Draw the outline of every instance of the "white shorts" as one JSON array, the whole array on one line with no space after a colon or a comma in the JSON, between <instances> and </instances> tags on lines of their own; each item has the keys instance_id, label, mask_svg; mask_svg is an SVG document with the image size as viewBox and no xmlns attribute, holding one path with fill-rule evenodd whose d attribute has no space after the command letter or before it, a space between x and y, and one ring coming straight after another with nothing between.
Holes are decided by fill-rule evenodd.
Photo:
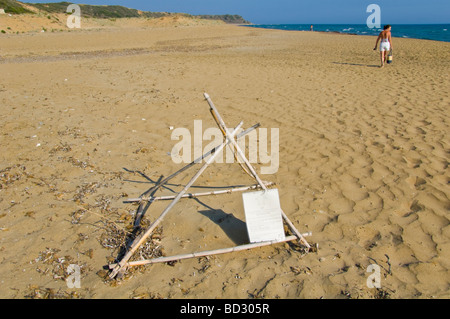
<instances>
[{"instance_id":1,"label":"white shorts","mask_svg":"<svg viewBox=\"0 0 450 319\"><path fill-rule=\"evenodd\" d=\"M380 45L380 51L390 51L390 42L388 41L382 41Z\"/></svg>"}]
</instances>

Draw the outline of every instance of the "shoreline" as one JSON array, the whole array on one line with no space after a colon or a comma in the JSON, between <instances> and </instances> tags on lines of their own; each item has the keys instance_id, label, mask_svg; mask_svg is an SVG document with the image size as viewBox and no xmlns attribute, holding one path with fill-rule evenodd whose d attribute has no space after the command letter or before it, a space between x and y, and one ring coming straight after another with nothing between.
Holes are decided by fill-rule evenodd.
<instances>
[{"instance_id":1,"label":"shoreline","mask_svg":"<svg viewBox=\"0 0 450 319\"><path fill-rule=\"evenodd\" d=\"M309 30L303 30L287 29L272 27L269 26L307 26L307 24L254 24L252 25L247 25L247 26L255 28L270 29L274 30L289 31L295 31L312 32ZM334 33L339 34L343 34L365 36L377 36L377 34L362 34L350 32L336 31L332 30L328 31L324 31L320 30L318 31L314 30L313 32ZM443 42L449 43L450 40L446 40L432 39L420 37L400 36L393 36L393 38L398 38L423 40ZM366 26L363 24L313 24L316 26L345 26L349 27L354 26ZM423 24L419 25L411 24L403 24L399 25L393 25L394 27L397 26L449 26L450 29L450 24ZM263 26L268 26L267 28Z\"/></svg>"},{"instance_id":2,"label":"shoreline","mask_svg":"<svg viewBox=\"0 0 450 319\"><path fill-rule=\"evenodd\" d=\"M308 26L308 24L227 24L222 21L216 20L200 19L193 17L188 17L178 14L171 16L156 18L120 18L116 19L106 18L85 18L83 19L88 26L80 29L69 29L61 23L68 17L64 14L52 14L48 16L42 13L36 16L16 15L9 17L6 15L0 16L0 19L21 20L37 20L33 23L27 22L27 26L42 24L41 28L25 31L26 32L37 33L42 31L55 33L64 32L71 32L107 29L116 28L131 28L177 26L181 27L186 26L223 24L225 25L285 31L297 31L312 32L308 30L285 29L273 27L267 28L263 26ZM377 34L362 34L351 32L346 32L335 30L326 31L322 30L314 30L313 32L370 36L377 36ZM393 38L399 39L403 38L443 42L450 42L450 40L431 39L422 37L400 36L393 35ZM399 24L393 25L394 27L411 26L450 26L450 24L435 23L437 24ZM331 26L364 27L366 24L313 24L316 26ZM14 30L8 30L5 34L23 34L22 30L14 32ZM10 27L5 26L3 30ZM57 26L57 29L52 28Z\"/></svg>"}]
</instances>

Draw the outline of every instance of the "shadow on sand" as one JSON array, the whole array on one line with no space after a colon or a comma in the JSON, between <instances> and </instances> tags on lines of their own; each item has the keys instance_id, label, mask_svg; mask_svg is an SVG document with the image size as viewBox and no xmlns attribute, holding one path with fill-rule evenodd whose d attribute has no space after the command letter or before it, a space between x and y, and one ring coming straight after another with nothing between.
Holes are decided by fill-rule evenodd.
<instances>
[{"instance_id":1,"label":"shadow on sand","mask_svg":"<svg viewBox=\"0 0 450 319\"><path fill-rule=\"evenodd\" d=\"M334 64L349 65L356 66L371 67L375 68L379 68L379 65L372 65L364 64L352 63L336 62L331 62Z\"/></svg>"},{"instance_id":2,"label":"shadow on sand","mask_svg":"<svg viewBox=\"0 0 450 319\"><path fill-rule=\"evenodd\" d=\"M247 230L246 223L237 218L232 214L228 214L220 209L215 209L207 205L201 201L197 197L195 200L207 209L205 210L199 210L199 213L209 218L213 222L218 225L231 240L237 245L249 244L249 242Z\"/></svg>"}]
</instances>

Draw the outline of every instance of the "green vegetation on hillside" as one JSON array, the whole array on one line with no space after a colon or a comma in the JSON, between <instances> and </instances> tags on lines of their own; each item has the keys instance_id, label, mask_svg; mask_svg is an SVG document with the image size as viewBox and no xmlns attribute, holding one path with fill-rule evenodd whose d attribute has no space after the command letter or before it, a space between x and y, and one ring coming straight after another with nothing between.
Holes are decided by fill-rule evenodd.
<instances>
[{"instance_id":1,"label":"green vegetation on hillside","mask_svg":"<svg viewBox=\"0 0 450 319\"><path fill-rule=\"evenodd\" d=\"M72 3L66 2L60 2L58 3L28 3L28 5L32 6L42 11L50 13L61 13L66 12L67 7Z\"/></svg>"},{"instance_id":2,"label":"green vegetation on hillside","mask_svg":"<svg viewBox=\"0 0 450 319\"><path fill-rule=\"evenodd\" d=\"M111 19L120 18L132 18L136 17L157 18L174 15L174 13L160 12L154 12L140 11L117 5L93 5L79 4L83 16L97 18L107 18ZM50 13L66 13L67 8L72 2L59 2L57 3L27 3L27 5L31 6L43 12ZM240 24L247 24L250 23L238 15L200 15L194 16L182 13L177 13L184 16L192 18L204 19L221 20L227 23ZM20 14L23 13L32 13L32 12L23 7L20 2L13 0L0 0L0 8L4 8L6 13Z\"/></svg>"},{"instance_id":3,"label":"green vegetation on hillside","mask_svg":"<svg viewBox=\"0 0 450 319\"><path fill-rule=\"evenodd\" d=\"M249 24L250 22L244 19L243 18L242 16L238 15L231 15L228 14L224 15L204 15L194 16L198 18L204 19L221 20L227 23L234 24Z\"/></svg>"},{"instance_id":4,"label":"green vegetation on hillside","mask_svg":"<svg viewBox=\"0 0 450 319\"><path fill-rule=\"evenodd\" d=\"M24 8L21 4L16 1L12 0L0 0L0 8L5 10L5 13L15 14L32 13L32 12Z\"/></svg>"}]
</instances>

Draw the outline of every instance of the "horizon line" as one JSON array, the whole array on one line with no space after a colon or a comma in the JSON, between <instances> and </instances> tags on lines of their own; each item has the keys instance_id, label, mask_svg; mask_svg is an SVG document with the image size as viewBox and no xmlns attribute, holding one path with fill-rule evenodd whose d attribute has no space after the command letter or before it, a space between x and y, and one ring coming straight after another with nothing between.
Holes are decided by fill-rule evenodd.
<instances>
[{"instance_id":1,"label":"horizon line","mask_svg":"<svg viewBox=\"0 0 450 319\"><path fill-rule=\"evenodd\" d=\"M357 25L366 25L366 23L324 23L320 22L322 23L252 23L250 24L259 25L312 25L340 25L350 25L348 24ZM394 25L438 25L449 24L450 26L450 22L445 22L447 23L389 23L387 24Z\"/></svg>"}]
</instances>

